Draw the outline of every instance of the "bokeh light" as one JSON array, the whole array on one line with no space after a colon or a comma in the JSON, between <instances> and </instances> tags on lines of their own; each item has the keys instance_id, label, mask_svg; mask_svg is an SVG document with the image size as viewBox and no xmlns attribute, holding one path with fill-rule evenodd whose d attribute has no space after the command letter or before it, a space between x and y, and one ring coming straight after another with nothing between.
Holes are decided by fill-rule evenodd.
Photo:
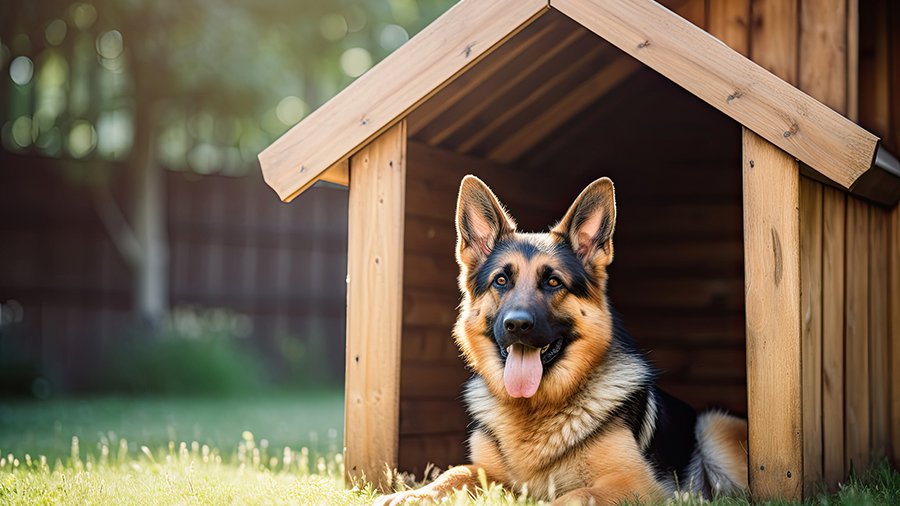
<instances>
[{"instance_id":1,"label":"bokeh light","mask_svg":"<svg viewBox=\"0 0 900 506\"><path fill-rule=\"evenodd\" d=\"M341 56L340 61L341 67L345 74L351 77L358 77L367 71L372 65L372 57L367 49L359 47L355 47L346 50Z\"/></svg>"},{"instance_id":2,"label":"bokeh light","mask_svg":"<svg viewBox=\"0 0 900 506\"><path fill-rule=\"evenodd\" d=\"M394 24L389 24L382 28L379 34L379 43L382 48L388 51L392 51L398 48L408 41L410 35L402 26Z\"/></svg>"},{"instance_id":3,"label":"bokeh light","mask_svg":"<svg viewBox=\"0 0 900 506\"><path fill-rule=\"evenodd\" d=\"M83 30L89 28L96 21L97 15L97 11L93 5L85 3L75 3L70 8L70 15L76 27Z\"/></svg>"},{"instance_id":4,"label":"bokeh light","mask_svg":"<svg viewBox=\"0 0 900 506\"><path fill-rule=\"evenodd\" d=\"M92 152L96 146L97 140L97 136L96 131L90 122L83 120L77 120L73 122L69 132L68 141L68 149L70 154L76 158L83 158Z\"/></svg>"},{"instance_id":5,"label":"bokeh light","mask_svg":"<svg viewBox=\"0 0 900 506\"><path fill-rule=\"evenodd\" d=\"M15 58L11 63L9 69L10 76L14 83L21 86L27 85L32 79L34 71L34 65L31 59L23 55Z\"/></svg>"},{"instance_id":6,"label":"bokeh light","mask_svg":"<svg viewBox=\"0 0 900 506\"><path fill-rule=\"evenodd\" d=\"M345 37L349 29L347 22L343 15L337 13L325 14L320 20L319 27L320 32L325 39L331 41L337 41Z\"/></svg>"},{"instance_id":7,"label":"bokeh light","mask_svg":"<svg viewBox=\"0 0 900 506\"><path fill-rule=\"evenodd\" d=\"M291 126L300 121L307 113L309 109L308 105L300 98L293 96L288 96L281 100L276 108L276 115L280 121L286 125Z\"/></svg>"},{"instance_id":8,"label":"bokeh light","mask_svg":"<svg viewBox=\"0 0 900 506\"><path fill-rule=\"evenodd\" d=\"M122 54L124 46L122 34L117 30L109 30L99 36L96 43L97 51L103 58L112 60L117 58Z\"/></svg>"},{"instance_id":9,"label":"bokeh light","mask_svg":"<svg viewBox=\"0 0 900 506\"><path fill-rule=\"evenodd\" d=\"M32 118L28 116L19 116L13 123L11 129L12 140L18 148L25 148L30 146L33 141L33 125Z\"/></svg>"},{"instance_id":10,"label":"bokeh light","mask_svg":"<svg viewBox=\"0 0 900 506\"><path fill-rule=\"evenodd\" d=\"M45 37L50 44L56 46L61 44L65 39L67 32L67 24L61 19L56 19L48 24L45 30Z\"/></svg>"}]
</instances>

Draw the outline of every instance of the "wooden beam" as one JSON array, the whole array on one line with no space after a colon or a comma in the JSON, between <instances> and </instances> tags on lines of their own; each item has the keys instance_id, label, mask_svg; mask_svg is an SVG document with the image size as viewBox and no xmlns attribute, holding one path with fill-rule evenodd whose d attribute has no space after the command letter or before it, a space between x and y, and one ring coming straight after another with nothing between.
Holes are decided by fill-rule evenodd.
<instances>
[{"instance_id":1,"label":"wooden beam","mask_svg":"<svg viewBox=\"0 0 900 506\"><path fill-rule=\"evenodd\" d=\"M582 24L635 58L659 72L777 146L810 166L843 188L850 188L859 176L871 167L877 145L877 137L773 75L700 29L652 0L551 0L551 5Z\"/></svg>"},{"instance_id":2,"label":"wooden beam","mask_svg":"<svg viewBox=\"0 0 900 506\"><path fill-rule=\"evenodd\" d=\"M752 495L757 500L776 498L793 500L802 498L803 472L803 427L801 410L801 335L799 177L798 164L793 158L751 131L743 128L743 169L747 364L748 372L749 474Z\"/></svg>"},{"instance_id":3,"label":"wooden beam","mask_svg":"<svg viewBox=\"0 0 900 506\"><path fill-rule=\"evenodd\" d=\"M844 429L844 408L845 348L844 343L845 257L846 235L845 227L846 213L846 194L841 191L828 186L824 187L823 214L822 262L823 318L822 328L823 340L822 346L823 360L822 368L823 458L823 472L826 483L831 491L837 491L838 483L843 481L845 476Z\"/></svg>"},{"instance_id":4,"label":"wooden beam","mask_svg":"<svg viewBox=\"0 0 900 506\"><path fill-rule=\"evenodd\" d=\"M324 181L343 186L349 186L349 179L350 175L349 170L349 158L333 165L320 175L318 179Z\"/></svg>"},{"instance_id":5,"label":"wooden beam","mask_svg":"<svg viewBox=\"0 0 900 506\"><path fill-rule=\"evenodd\" d=\"M387 486L384 472L387 466L394 470L397 464L401 337L406 166L406 125L404 121L389 129L352 157L350 162L351 182L349 192L347 322L345 393L345 466L348 480L364 478L382 487Z\"/></svg>"},{"instance_id":6,"label":"wooden beam","mask_svg":"<svg viewBox=\"0 0 900 506\"><path fill-rule=\"evenodd\" d=\"M463 0L331 100L315 111L302 122L291 129L259 155L265 180L284 201L289 201L325 170L347 157L398 121L413 108L437 92L461 73L476 63L547 10L547 0L499 0L493 1Z\"/></svg>"}]
</instances>

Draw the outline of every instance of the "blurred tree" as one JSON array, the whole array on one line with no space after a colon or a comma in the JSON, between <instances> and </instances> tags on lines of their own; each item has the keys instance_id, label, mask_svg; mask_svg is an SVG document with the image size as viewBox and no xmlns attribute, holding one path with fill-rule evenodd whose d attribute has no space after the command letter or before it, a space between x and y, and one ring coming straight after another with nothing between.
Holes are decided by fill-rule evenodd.
<instances>
[{"instance_id":1,"label":"blurred tree","mask_svg":"<svg viewBox=\"0 0 900 506\"><path fill-rule=\"evenodd\" d=\"M447 8L452 0L96 0L90 3L46 0L18 3L0 19L0 68L10 76L0 81L0 117L3 145L11 151L36 153L68 160L86 160L90 166L83 179L93 186L96 208L118 249L134 271L134 299L136 314L154 327L168 309L165 169L241 175L254 165L256 154L275 138L415 33ZM119 176L131 179L131 208L124 213L109 191L109 183ZM121 161L128 171L118 175L108 161Z\"/></svg>"}]
</instances>

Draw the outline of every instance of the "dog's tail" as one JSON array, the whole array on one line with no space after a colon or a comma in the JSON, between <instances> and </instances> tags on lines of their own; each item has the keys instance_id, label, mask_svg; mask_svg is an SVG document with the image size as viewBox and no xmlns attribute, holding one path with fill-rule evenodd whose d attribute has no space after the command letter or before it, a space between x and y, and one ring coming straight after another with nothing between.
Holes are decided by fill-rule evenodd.
<instances>
[{"instance_id":1,"label":"dog's tail","mask_svg":"<svg viewBox=\"0 0 900 506\"><path fill-rule=\"evenodd\" d=\"M748 430L746 420L716 411L702 413L698 418L695 430L701 463L709 490L713 496L740 494L748 490L748 454L747 450Z\"/></svg>"}]
</instances>

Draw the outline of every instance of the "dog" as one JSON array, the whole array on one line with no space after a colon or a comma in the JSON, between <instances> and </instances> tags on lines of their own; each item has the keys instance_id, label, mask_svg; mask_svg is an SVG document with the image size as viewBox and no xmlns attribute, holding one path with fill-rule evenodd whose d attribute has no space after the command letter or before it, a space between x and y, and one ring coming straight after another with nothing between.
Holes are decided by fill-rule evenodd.
<instances>
[{"instance_id":1,"label":"dog","mask_svg":"<svg viewBox=\"0 0 900 506\"><path fill-rule=\"evenodd\" d=\"M469 442L471 464L453 467L422 488L398 492L381 498L378 504L436 502L454 490L466 488L471 494L480 485L479 468L490 481L554 504L614 504L624 500L660 501L679 491L709 498L748 490L747 421L718 411L700 413L655 386L655 371L624 328L606 296L607 269L613 259L613 236L616 220L615 189L609 177L596 180L582 191L559 222L546 233L522 233L487 185L471 174L461 181L456 212L458 282L463 298L453 335L463 358L474 374L465 386L464 400L473 422Z\"/></svg>"}]
</instances>

